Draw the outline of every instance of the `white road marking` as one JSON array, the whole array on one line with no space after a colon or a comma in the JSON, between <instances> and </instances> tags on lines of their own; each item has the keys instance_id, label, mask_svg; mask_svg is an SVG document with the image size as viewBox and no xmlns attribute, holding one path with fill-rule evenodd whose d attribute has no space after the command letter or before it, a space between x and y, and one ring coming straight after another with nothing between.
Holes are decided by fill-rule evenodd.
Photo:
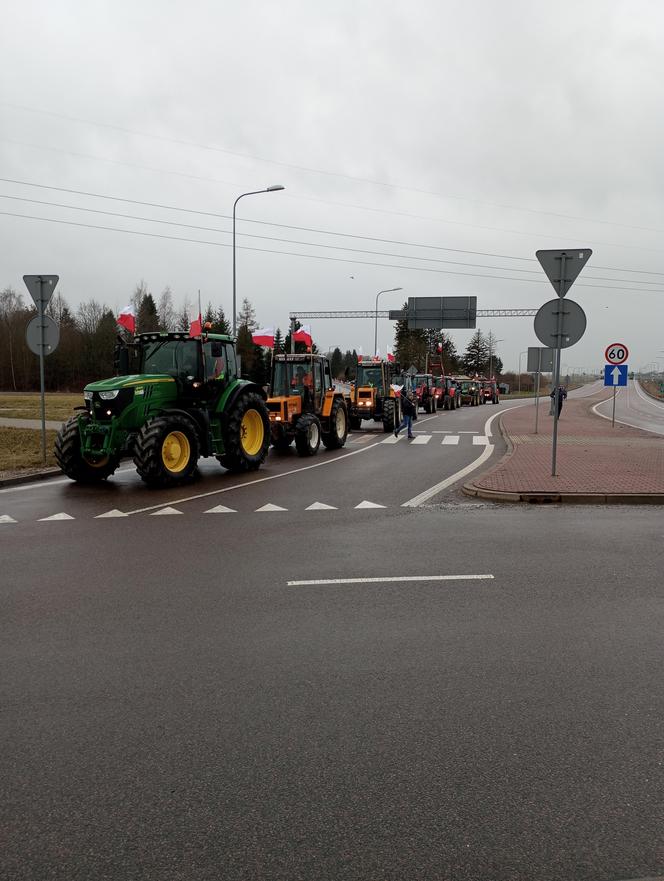
<instances>
[{"instance_id":1,"label":"white road marking","mask_svg":"<svg viewBox=\"0 0 664 881\"><path fill-rule=\"evenodd\" d=\"M204 513L209 514L232 513L237 513L236 509L232 509L223 505L218 505L214 507L204 512Z\"/></svg>"},{"instance_id":2,"label":"white road marking","mask_svg":"<svg viewBox=\"0 0 664 881\"><path fill-rule=\"evenodd\" d=\"M55 521L73 520L76 518L66 513L62 512L43 518L39 518L38 522Z\"/></svg>"},{"instance_id":3,"label":"white road marking","mask_svg":"<svg viewBox=\"0 0 664 881\"><path fill-rule=\"evenodd\" d=\"M446 435L442 440L442 445L458 445L460 440L459 435Z\"/></svg>"},{"instance_id":4,"label":"white road marking","mask_svg":"<svg viewBox=\"0 0 664 881\"><path fill-rule=\"evenodd\" d=\"M0 515L0 523L14 523L18 522L15 519L8 515Z\"/></svg>"},{"instance_id":5,"label":"white road marking","mask_svg":"<svg viewBox=\"0 0 664 881\"><path fill-rule=\"evenodd\" d=\"M487 444L480 455L472 463L430 488L402 504L403 507L417 507L457 482L478 468L492 455L495 445L491 444ZM491 425L494 419L500 416L501 412L496 412L485 422L483 435L490 438L492 435ZM527 405L525 404L517 404L514 408Z\"/></svg>"},{"instance_id":6,"label":"white road marking","mask_svg":"<svg viewBox=\"0 0 664 881\"><path fill-rule=\"evenodd\" d=\"M413 445L421 445L428 444L432 437L432 434L420 434L413 439L412 442Z\"/></svg>"},{"instance_id":7,"label":"white road marking","mask_svg":"<svg viewBox=\"0 0 664 881\"><path fill-rule=\"evenodd\" d=\"M288 509L269 503L255 510L255 512L280 512L287 511Z\"/></svg>"},{"instance_id":8,"label":"white road marking","mask_svg":"<svg viewBox=\"0 0 664 881\"><path fill-rule=\"evenodd\" d=\"M316 501L307 507L305 510L309 511L318 510L339 510L336 507L323 503Z\"/></svg>"},{"instance_id":9,"label":"white road marking","mask_svg":"<svg viewBox=\"0 0 664 881\"><path fill-rule=\"evenodd\" d=\"M152 512L150 516L171 515L180 515L183 513L175 508L168 506Z\"/></svg>"},{"instance_id":10,"label":"white road marking","mask_svg":"<svg viewBox=\"0 0 664 881\"><path fill-rule=\"evenodd\" d=\"M477 434L480 432L476 431L463 430L458 432L460 434Z\"/></svg>"},{"instance_id":11,"label":"white road marking","mask_svg":"<svg viewBox=\"0 0 664 881\"><path fill-rule=\"evenodd\" d=\"M391 436L381 441L380 443L385 444L395 444L399 442L405 435L401 435L396 437L392 434Z\"/></svg>"},{"instance_id":12,"label":"white road marking","mask_svg":"<svg viewBox=\"0 0 664 881\"><path fill-rule=\"evenodd\" d=\"M123 517L127 517L128 515L117 509L113 509L106 512L96 516L94 519L114 518Z\"/></svg>"},{"instance_id":13,"label":"white road marking","mask_svg":"<svg viewBox=\"0 0 664 881\"><path fill-rule=\"evenodd\" d=\"M397 576L355 578L319 579L290 581L286 582L286 586L310 586L344 584L386 583L405 582L450 581L494 580L494 576L490 574L470 574L468 575L461 575Z\"/></svg>"},{"instance_id":14,"label":"white road marking","mask_svg":"<svg viewBox=\"0 0 664 881\"><path fill-rule=\"evenodd\" d=\"M472 437L473 445L488 445L490 439L486 436L478 436L480 435Z\"/></svg>"},{"instance_id":15,"label":"white road marking","mask_svg":"<svg viewBox=\"0 0 664 881\"><path fill-rule=\"evenodd\" d=\"M650 397L642 390L638 381L632 380L633 386L638 396L646 403L652 406L658 413L658 415L664 415L664 402L657 401Z\"/></svg>"},{"instance_id":16,"label":"white road marking","mask_svg":"<svg viewBox=\"0 0 664 881\"><path fill-rule=\"evenodd\" d=\"M374 503L370 501L365 500L355 506L355 509L376 509L385 508L386 506L380 504Z\"/></svg>"},{"instance_id":17,"label":"white road marking","mask_svg":"<svg viewBox=\"0 0 664 881\"><path fill-rule=\"evenodd\" d=\"M0 490L0 494L19 492L23 492L37 488L45 489L54 486L65 484L71 484L74 482L69 478L64 477L60 478L50 478L38 480L34 482L6 488ZM118 474L130 471L135 471L134 466L126 465L125 467L121 467L115 472Z\"/></svg>"}]
</instances>

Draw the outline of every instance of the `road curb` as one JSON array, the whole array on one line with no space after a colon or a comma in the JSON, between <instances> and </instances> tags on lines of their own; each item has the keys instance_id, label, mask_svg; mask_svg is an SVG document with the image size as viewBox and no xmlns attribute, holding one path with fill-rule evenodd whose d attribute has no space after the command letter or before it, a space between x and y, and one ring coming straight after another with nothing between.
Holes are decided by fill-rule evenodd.
<instances>
[{"instance_id":1,"label":"road curb","mask_svg":"<svg viewBox=\"0 0 664 881\"><path fill-rule=\"evenodd\" d=\"M572 504L599 504L664 505L664 493L563 493L526 491L522 492L513 492L484 489L471 482L462 486L462 491L465 495L489 500L514 503L545 504L559 503Z\"/></svg>"},{"instance_id":2,"label":"road curb","mask_svg":"<svg viewBox=\"0 0 664 881\"><path fill-rule=\"evenodd\" d=\"M63 473L60 468L55 467L26 475L19 475L0 479L0 487L18 485L34 481L45 480L55 477L62 476Z\"/></svg>"}]
</instances>

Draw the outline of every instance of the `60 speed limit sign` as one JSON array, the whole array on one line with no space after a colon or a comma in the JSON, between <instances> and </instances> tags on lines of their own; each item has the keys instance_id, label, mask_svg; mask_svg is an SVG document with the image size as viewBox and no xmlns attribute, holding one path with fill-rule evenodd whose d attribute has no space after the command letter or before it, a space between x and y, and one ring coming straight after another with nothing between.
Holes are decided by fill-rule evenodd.
<instances>
[{"instance_id":1,"label":"60 speed limit sign","mask_svg":"<svg viewBox=\"0 0 664 881\"><path fill-rule=\"evenodd\" d=\"M624 363L627 361L629 352L626 346L620 343L613 343L608 346L605 351L605 358L608 364L619 365Z\"/></svg>"}]
</instances>

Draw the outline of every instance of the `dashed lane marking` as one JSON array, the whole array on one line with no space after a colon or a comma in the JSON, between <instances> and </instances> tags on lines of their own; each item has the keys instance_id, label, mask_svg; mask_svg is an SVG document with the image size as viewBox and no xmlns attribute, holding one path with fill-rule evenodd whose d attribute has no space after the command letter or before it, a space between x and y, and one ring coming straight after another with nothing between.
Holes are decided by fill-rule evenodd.
<instances>
[{"instance_id":1,"label":"dashed lane marking","mask_svg":"<svg viewBox=\"0 0 664 881\"><path fill-rule=\"evenodd\" d=\"M442 438L442 445L458 445L460 440L459 435L448 435Z\"/></svg>"},{"instance_id":2,"label":"dashed lane marking","mask_svg":"<svg viewBox=\"0 0 664 881\"><path fill-rule=\"evenodd\" d=\"M493 580L494 576L490 574L468 574L464 575L429 575L415 576L411 575L399 576L370 577L302 580L286 582L286 586L315 586L345 584L394 583L406 583L440 581L468 581Z\"/></svg>"}]
</instances>

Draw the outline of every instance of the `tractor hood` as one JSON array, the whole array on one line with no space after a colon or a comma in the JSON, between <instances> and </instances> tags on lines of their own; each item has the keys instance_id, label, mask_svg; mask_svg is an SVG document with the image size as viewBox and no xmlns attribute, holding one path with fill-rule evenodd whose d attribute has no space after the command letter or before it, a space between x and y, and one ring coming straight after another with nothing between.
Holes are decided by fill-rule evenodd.
<instances>
[{"instance_id":1,"label":"tractor hood","mask_svg":"<svg viewBox=\"0 0 664 881\"><path fill-rule=\"evenodd\" d=\"M117 389L134 388L143 385L163 383L175 383L175 379L170 376L162 374L147 374L143 375L132 375L119 377L115 377L90 383L85 386L85 391L97 392L108 391L112 391Z\"/></svg>"}]
</instances>

